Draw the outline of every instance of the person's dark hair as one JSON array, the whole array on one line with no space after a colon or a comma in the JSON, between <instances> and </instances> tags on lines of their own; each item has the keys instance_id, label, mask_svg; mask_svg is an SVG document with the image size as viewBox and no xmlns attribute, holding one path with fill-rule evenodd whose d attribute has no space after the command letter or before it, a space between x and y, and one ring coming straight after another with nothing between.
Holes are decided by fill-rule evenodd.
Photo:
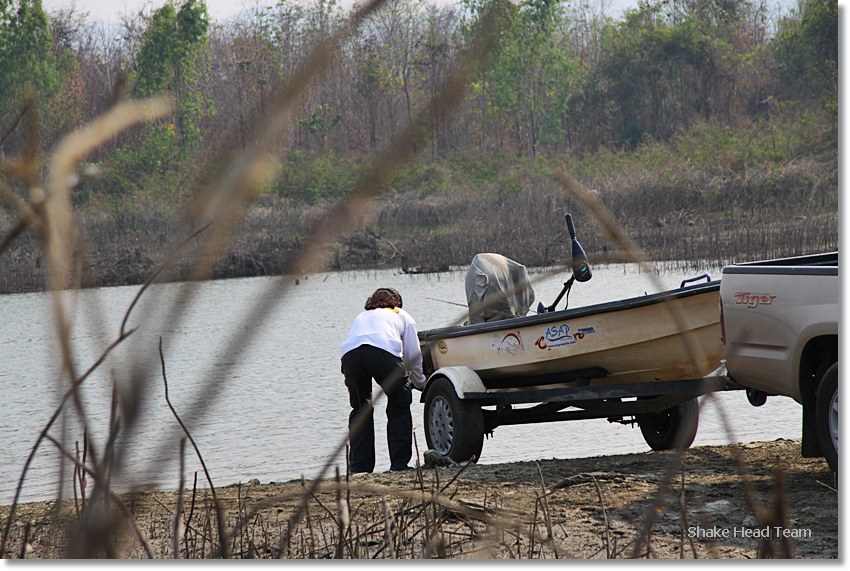
<instances>
[{"instance_id":1,"label":"person's dark hair","mask_svg":"<svg viewBox=\"0 0 850 571\"><path fill-rule=\"evenodd\" d=\"M402 299L398 291L392 288L379 288L368 298L365 304L365 309L368 310L380 308L402 308Z\"/></svg>"}]
</instances>

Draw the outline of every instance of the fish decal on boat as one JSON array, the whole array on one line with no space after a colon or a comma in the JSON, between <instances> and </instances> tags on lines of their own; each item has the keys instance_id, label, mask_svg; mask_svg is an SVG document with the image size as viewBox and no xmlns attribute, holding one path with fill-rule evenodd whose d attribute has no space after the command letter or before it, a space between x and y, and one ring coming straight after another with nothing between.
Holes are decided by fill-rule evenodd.
<instances>
[{"instance_id":1,"label":"fish decal on boat","mask_svg":"<svg viewBox=\"0 0 850 571\"><path fill-rule=\"evenodd\" d=\"M506 334L500 333L492 337L491 346L491 350L497 352L504 352L512 356L525 351L519 331L511 331Z\"/></svg>"}]
</instances>

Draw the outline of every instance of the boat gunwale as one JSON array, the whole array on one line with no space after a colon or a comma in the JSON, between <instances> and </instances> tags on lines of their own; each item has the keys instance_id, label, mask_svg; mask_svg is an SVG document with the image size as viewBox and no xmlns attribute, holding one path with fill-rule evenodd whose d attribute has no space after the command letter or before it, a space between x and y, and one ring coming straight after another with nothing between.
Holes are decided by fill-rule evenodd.
<instances>
[{"instance_id":1,"label":"boat gunwale","mask_svg":"<svg viewBox=\"0 0 850 571\"><path fill-rule=\"evenodd\" d=\"M425 342L462 337L483 333L493 332L560 321L594 315L623 311L704 294L720 290L720 279L710 282L627 299L611 301L577 308L517 317L470 325L460 325L419 331L419 340Z\"/></svg>"}]
</instances>

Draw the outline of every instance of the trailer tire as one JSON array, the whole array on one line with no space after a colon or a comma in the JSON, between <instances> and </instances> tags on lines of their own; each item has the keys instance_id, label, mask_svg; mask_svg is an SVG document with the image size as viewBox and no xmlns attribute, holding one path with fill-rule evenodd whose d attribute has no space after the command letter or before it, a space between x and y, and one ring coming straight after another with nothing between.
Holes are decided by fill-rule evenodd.
<instances>
[{"instance_id":1,"label":"trailer tire","mask_svg":"<svg viewBox=\"0 0 850 571\"><path fill-rule=\"evenodd\" d=\"M818 386L815 405L816 411L815 415L818 439L821 449L830 467L834 472L838 473L838 419L839 415L838 392L838 363L836 362L825 372Z\"/></svg>"},{"instance_id":2,"label":"trailer tire","mask_svg":"<svg viewBox=\"0 0 850 571\"><path fill-rule=\"evenodd\" d=\"M480 456L484 440L482 410L476 402L463 400L458 397L451 382L444 378L438 378L430 383L425 396L425 434L428 447L443 457L447 457L456 462L464 462L472 458L476 463Z\"/></svg>"},{"instance_id":3,"label":"trailer tire","mask_svg":"<svg viewBox=\"0 0 850 571\"><path fill-rule=\"evenodd\" d=\"M673 449L676 444L676 439L680 432L684 431L681 442L682 449L688 449L694 440L697 432L699 413L699 404L697 398L692 398L675 406L657 413L641 414L637 416L638 425L645 440L652 450L660 451Z\"/></svg>"}]
</instances>

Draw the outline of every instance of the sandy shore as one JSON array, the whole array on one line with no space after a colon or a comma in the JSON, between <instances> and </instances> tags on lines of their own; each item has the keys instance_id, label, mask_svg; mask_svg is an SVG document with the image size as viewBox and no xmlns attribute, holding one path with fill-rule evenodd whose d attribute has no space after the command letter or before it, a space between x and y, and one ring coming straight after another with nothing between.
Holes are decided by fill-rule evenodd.
<instances>
[{"instance_id":1,"label":"sandy shore","mask_svg":"<svg viewBox=\"0 0 850 571\"><path fill-rule=\"evenodd\" d=\"M179 495L175 492L145 492L123 498L123 508L113 503L110 521L78 515L79 503L63 505L61 524L57 526L53 501L18 505L4 557L50 558L91 555L121 558L172 557L176 529L180 557L395 558L447 557L452 558L721 558L744 559L761 557L838 558L838 482L823 459L801 459L798 441L779 440L733 446L695 447L678 459L672 451L498 464L428 468L401 474L382 473L325 481L312 493L306 491L312 482L262 483L255 481L216 488L220 510L215 509L210 489L185 490L179 517L175 518ZM5 527L10 507L0 507L0 522ZM661 483L672 474L669 488Z\"/></svg>"}]
</instances>

